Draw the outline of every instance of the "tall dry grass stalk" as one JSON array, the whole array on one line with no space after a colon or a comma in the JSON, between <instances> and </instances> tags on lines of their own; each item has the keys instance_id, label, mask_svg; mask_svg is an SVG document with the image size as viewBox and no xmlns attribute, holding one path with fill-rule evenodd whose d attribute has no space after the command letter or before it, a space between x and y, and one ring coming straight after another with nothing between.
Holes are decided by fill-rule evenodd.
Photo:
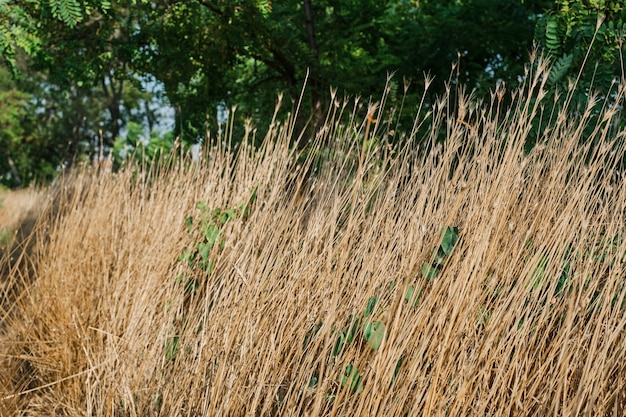
<instances>
[{"instance_id":1,"label":"tall dry grass stalk","mask_svg":"<svg viewBox=\"0 0 626 417\"><path fill-rule=\"evenodd\" d=\"M615 110L607 107L594 132L597 147L581 136L592 115L589 107L575 117L560 113L541 116L553 119L532 152L525 156L522 145L542 111L544 68L527 74L527 85L515 94L510 108L501 108L502 89L484 107L462 97L454 118L446 117L449 103L443 100L423 122L432 124L428 153L411 145L395 150L385 144L392 133L384 119L384 102L369 119L338 100L306 161L289 149L290 125L273 124L261 150L243 146L236 156L219 147L210 148L199 163L170 159L169 167L111 173L105 165L73 174L49 190L49 202L36 227L37 245L28 256L33 266L28 286L11 295L16 304L0 315L0 410L3 415L129 416L326 415L431 416L623 415L626 405L625 269L626 179L616 168L624 152L624 132L614 130ZM177 260L181 253L203 237L187 231L185 218L201 215L196 203L205 200L210 208L228 209L248 200L256 187L257 197L247 217L238 214L220 229L225 242L212 248L212 273ZM378 300L369 320L385 323L384 339L376 351L364 340L360 321L355 340L336 355L337 340L351 314L360 317L372 295ZM437 277L429 280L420 272L441 242L441 229L457 225L460 238ZM341 386L347 365L359 370L361 384ZM436 145L437 126L446 128L446 145ZM350 125L337 123L343 113L354 114ZM184 285L188 276L198 280L197 289ZM365 130L378 144L362 144ZM2 280L17 280L19 272L14 269ZM415 291L407 302L407 288Z\"/></svg>"}]
</instances>

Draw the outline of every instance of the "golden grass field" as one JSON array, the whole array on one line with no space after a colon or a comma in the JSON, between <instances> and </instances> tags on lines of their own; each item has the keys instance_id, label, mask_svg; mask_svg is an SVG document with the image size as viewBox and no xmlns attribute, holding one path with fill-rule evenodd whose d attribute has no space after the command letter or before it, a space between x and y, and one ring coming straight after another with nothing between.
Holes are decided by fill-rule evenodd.
<instances>
[{"instance_id":1,"label":"golden grass field","mask_svg":"<svg viewBox=\"0 0 626 417\"><path fill-rule=\"evenodd\" d=\"M108 161L67 175L44 192L28 251L20 241L1 261L0 360L0 414L4 416L561 416L623 416L626 409L626 302L625 275L626 177L615 168L624 153L624 132L615 128L616 110L607 108L596 127L597 147L580 135L591 116L590 109L542 116L553 121L527 156L522 149L533 118L541 114L541 71L527 74L529 84L515 94L510 108L499 108L500 94L484 105L461 98L456 118L447 118L446 100L418 124L448 127L445 145L434 145L435 127L425 141L432 149L386 146L394 130L380 109L375 124L365 121L364 109L340 102L333 108L307 160L287 145L294 134L290 123L274 123L261 149L242 146L236 155L218 146L208 148L200 162L171 157L166 168L141 169L136 166L111 174ZM338 124L342 112L353 116L351 124ZM458 231L458 242L449 243L448 229ZM180 258L186 247L196 263ZM362 139L377 138L372 147Z\"/></svg>"}]
</instances>

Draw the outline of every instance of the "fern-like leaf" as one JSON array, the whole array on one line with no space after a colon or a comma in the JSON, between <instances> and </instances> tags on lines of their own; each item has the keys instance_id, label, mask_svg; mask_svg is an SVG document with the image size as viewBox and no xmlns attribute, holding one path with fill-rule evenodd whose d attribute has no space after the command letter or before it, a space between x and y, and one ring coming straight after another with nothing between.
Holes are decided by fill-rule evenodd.
<instances>
[{"instance_id":1,"label":"fern-like leaf","mask_svg":"<svg viewBox=\"0 0 626 417\"><path fill-rule=\"evenodd\" d=\"M69 26L73 27L81 20L82 16L82 11L81 6L78 0L49 0L49 4L51 8L53 17L54 17L62 21Z\"/></svg>"},{"instance_id":2,"label":"fern-like leaf","mask_svg":"<svg viewBox=\"0 0 626 417\"><path fill-rule=\"evenodd\" d=\"M560 81L564 77L571 66L573 61L573 54L565 54L557 60L554 64L549 74L548 79L549 84L553 85Z\"/></svg>"},{"instance_id":3,"label":"fern-like leaf","mask_svg":"<svg viewBox=\"0 0 626 417\"><path fill-rule=\"evenodd\" d=\"M553 56L557 56L559 52L560 47L560 43L558 27L558 23L555 17L550 17L546 23L546 30L545 34L546 38L546 46L549 53Z\"/></svg>"}]
</instances>

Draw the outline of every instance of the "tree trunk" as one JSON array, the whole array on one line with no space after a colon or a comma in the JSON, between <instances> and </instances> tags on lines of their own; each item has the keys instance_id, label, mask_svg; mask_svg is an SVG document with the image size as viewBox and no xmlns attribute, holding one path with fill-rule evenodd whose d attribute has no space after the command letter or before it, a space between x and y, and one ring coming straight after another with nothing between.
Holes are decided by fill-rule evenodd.
<instances>
[{"instance_id":1,"label":"tree trunk","mask_svg":"<svg viewBox=\"0 0 626 417\"><path fill-rule=\"evenodd\" d=\"M17 187L21 187L22 183L19 173L9 151L7 151L6 154L7 159L9 167L10 167L12 176L14 177L14 181Z\"/></svg>"},{"instance_id":2,"label":"tree trunk","mask_svg":"<svg viewBox=\"0 0 626 417\"><path fill-rule=\"evenodd\" d=\"M123 80L117 80L110 70L109 73L102 78L102 86L108 101L107 105L111 118L111 128L109 141L105 141L104 145L112 146L120 134L121 126L121 106L123 87Z\"/></svg>"},{"instance_id":3,"label":"tree trunk","mask_svg":"<svg viewBox=\"0 0 626 417\"><path fill-rule=\"evenodd\" d=\"M321 85L318 72L319 64L319 55L317 47L314 24L314 20L311 0L304 0L304 9L308 44L311 56L309 62L311 93L312 119L313 130L314 134L317 132L323 119L320 93Z\"/></svg>"}]
</instances>

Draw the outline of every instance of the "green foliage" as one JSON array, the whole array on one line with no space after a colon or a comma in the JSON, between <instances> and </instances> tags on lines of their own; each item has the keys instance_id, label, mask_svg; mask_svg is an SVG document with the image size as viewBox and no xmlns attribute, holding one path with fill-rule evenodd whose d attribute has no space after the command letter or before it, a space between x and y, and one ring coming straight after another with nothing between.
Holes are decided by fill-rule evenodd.
<instances>
[{"instance_id":1,"label":"green foliage","mask_svg":"<svg viewBox=\"0 0 626 417\"><path fill-rule=\"evenodd\" d=\"M71 120L62 120L64 108L59 104L55 109L51 107L55 91L51 88L45 90L37 86L28 77L23 77L19 80L12 79L9 68L0 65L0 184L9 187L23 187L34 181L47 182L57 175L58 168L62 165L64 153L67 148L67 136L62 138L53 135L53 129L63 122L71 123ZM75 132L80 133L79 126L74 126Z\"/></svg>"},{"instance_id":2,"label":"green foliage","mask_svg":"<svg viewBox=\"0 0 626 417\"><path fill-rule=\"evenodd\" d=\"M380 321L369 321L369 320L364 323L363 328L363 335L367 342L369 347L373 350L378 350L385 336L386 327L384 323Z\"/></svg>"},{"instance_id":3,"label":"green foliage","mask_svg":"<svg viewBox=\"0 0 626 417\"><path fill-rule=\"evenodd\" d=\"M559 32L559 24L557 20L554 16L546 17L545 28L545 45L548 52L553 56L558 55L561 48L561 36Z\"/></svg>"},{"instance_id":4,"label":"green foliage","mask_svg":"<svg viewBox=\"0 0 626 417\"><path fill-rule=\"evenodd\" d=\"M10 68L14 75L16 74L16 53L20 49L29 54L35 53L39 50L41 42L38 36L35 21L17 2L6 1L0 1L0 54L6 65Z\"/></svg>"},{"instance_id":5,"label":"green foliage","mask_svg":"<svg viewBox=\"0 0 626 417\"><path fill-rule=\"evenodd\" d=\"M131 120L127 125L127 133L124 138L120 137L114 142L112 151L116 167L120 166L122 161L132 158L141 165L149 165L160 160L164 156L168 154L172 151L174 143L173 132L168 132L159 136L155 131L148 139L144 139L145 131L144 127L140 124Z\"/></svg>"},{"instance_id":6,"label":"green foliage","mask_svg":"<svg viewBox=\"0 0 626 417\"><path fill-rule=\"evenodd\" d=\"M248 201L230 209L210 209L207 201L202 201L197 205L198 213L196 217L189 216L184 219L189 234L195 238L195 242L192 247L185 248L178 258L178 262L183 262L193 271L199 269L210 276L213 272L214 262L211 256L214 248L218 247L223 248L225 241L223 234L224 226L230 221L237 219L246 220L249 216L252 204L256 201L257 193L257 187L252 192ZM199 285L199 280L193 272L194 277L184 280L182 276L178 278L184 285L186 292L194 295Z\"/></svg>"},{"instance_id":7,"label":"green foliage","mask_svg":"<svg viewBox=\"0 0 626 417\"><path fill-rule=\"evenodd\" d=\"M200 201L196 207L198 211L196 216L189 216L185 218L185 225L190 236L194 241L192 246L185 248L179 256L177 261L187 266L188 271L180 274L176 277L176 283L181 287L187 301L196 297L206 276L213 274L215 264L213 256L215 249L224 247L225 238L223 231L226 224L237 219L246 220L251 212L251 208L257 197L257 187L255 187L248 201L230 209L211 209L207 201ZM176 322L179 332L176 336L166 338L165 355L167 360L173 360L178 353L184 334L187 329L187 320L184 315L182 319ZM197 331L201 330L203 324L199 324Z\"/></svg>"},{"instance_id":8,"label":"green foliage","mask_svg":"<svg viewBox=\"0 0 626 417\"><path fill-rule=\"evenodd\" d=\"M29 95L13 87L6 86L0 90L0 149L4 150L5 155L0 155L0 173L4 174L1 179L0 183L10 186L21 185L24 174L24 155L19 152L24 130L23 122L28 116L28 106ZM0 75L6 77L6 73Z\"/></svg>"},{"instance_id":9,"label":"green foliage","mask_svg":"<svg viewBox=\"0 0 626 417\"><path fill-rule=\"evenodd\" d=\"M453 249L458 241L459 238L458 227L446 227L440 248L443 253L443 255L447 257L451 254Z\"/></svg>"},{"instance_id":10,"label":"green foliage","mask_svg":"<svg viewBox=\"0 0 626 417\"><path fill-rule=\"evenodd\" d=\"M532 288L533 290L537 290L542 282L545 276L546 270L548 263L548 256L542 255L538 263L531 276Z\"/></svg>"},{"instance_id":11,"label":"green foliage","mask_svg":"<svg viewBox=\"0 0 626 417\"><path fill-rule=\"evenodd\" d=\"M554 85L564 78L571 66L573 61L573 54L565 54L555 61L549 74L548 81L550 85Z\"/></svg>"},{"instance_id":12,"label":"green foliage","mask_svg":"<svg viewBox=\"0 0 626 417\"><path fill-rule=\"evenodd\" d=\"M537 315L536 308L552 310L554 304L576 289L579 290L588 291L592 281L596 281L596 287L587 304L587 317L602 306L601 296L607 287L612 288L613 294L610 305L611 310L626 311L626 298L623 291L626 286L626 280L618 274L611 275L608 271L605 276L587 276L582 282L574 279L576 272L573 268L575 264L581 265L585 263L604 263L608 258L612 260L610 264L611 269L617 261L626 259L626 253L620 253L618 249L622 247L622 238L620 233L609 236L603 234L593 248L582 253L574 252L571 248L567 248L564 253L550 256L543 253L536 255L530 259L538 259L526 285L528 293L525 307L529 305L531 299L536 299L533 311L525 310L517 322L517 329L521 330L525 325L530 325L533 333L537 325L529 318ZM481 306L480 314L486 324L492 311ZM530 239L525 248L531 252L535 251L533 243Z\"/></svg>"},{"instance_id":13,"label":"green foliage","mask_svg":"<svg viewBox=\"0 0 626 417\"><path fill-rule=\"evenodd\" d=\"M82 18L83 14L80 3L76 0L48 0L48 2L52 12L52 16L60 20L69 26L74 27Z\"/></svg>"},{"instance_id":14,"label":"green foliage","mask_svg":"<svg viewBox=\"0 0 626 417\"><path fill-rule=\"evenodd\" d=\"M178 353L180 347L179 344L180 341L180 337L176 336L172 336L174 337L168 337L166 341L165 350L165 356L168 361L173 361Z\"/></svg>"},{"instance_id":15,"label":"green foliage","mask_svg":"<svg viewBox=\"0 0 626 417\"><path fill-rule=\"evenodd\" d=\"M377 303L378 302L378 298L376 296L372 296L368 301L364 311L362 315L363 318L370 317L373 313Z\"/></svg>"},{"instance_id":16,"label":"green foliage","mask_svg":"<svg viewBox=\"0 0 626 417\"><path fill-rule=\"evenodd\" d=\"M436 278L443 267L447 258L449 257L459 238L459 234L458 227L451 227L447 226L442 232L442 241L439 247L433 250L434 255L435 254L433 262L429 264L424 264L421 271L422 275L429 281L433 280Z\"/></svg>"},{"instance_id":17,"label":"green foliage","mask_svg":"<svg viewBox=\"0 0 626 417\"><path fill-rule=\"evenodd\" d=\"M386 310L380 304L381 298L375 295L368 299L360 315L350 315L344 324L339 327L332 325L332 335L336 337L332 352L332 358L336 360L345 353L349 346L358 341L357 349L364 349L361 353L372 352L378 352L387 336L388 328L384 322L375 318ZM347 389L354 394L359 394L364 391L365 381L356 364L349 362L338 381L341 387ZM404 301L412 308L418 307L423 292L413 286L408 286L404 294ZM303 344L303 349L309 348L323 327L323 322L318 322L306 332ZM396 362L393 375L390 381L390 386L395 381L406 358L403 354ZM314 372L307 387L312 388L316 386L319 378L318 374ZM396 286L395 281L391 281L387 291L392 292ZM325 397L331 402L336 396L330 391ZM447 243L452 243L452 239L448 239Z\"/></svg>"},{"instance_id":18,"label":"green foliage","mask_svg":"<svg viewBox=\"0 0 626 417\"><path fill-rule=\"evenodd\" d=\"M68 125L43 123L43 134L49 142L65 136L64 163L99 153L96 144L103 143L105 155L131 126L130 122L149 126L147 135L156 148L165 148L175 135L188 145L218 129L215 110L217 104L238 105L238 111L230 116L241 121L248 118L262 128L272 118L277 92L285 92L286 103L297 100L307 72L310 76L298 128L303 127L318 100L323 106L330 105L329 86L338 87L339 94L379 95L387 72L395 72L398 78L419 80L402 91L397 80L390 84L389 101L394 106L406 105L398 127L409 128L422 93L424 71L437 76L430 98L443 91L452 63L461 60L462 71L458 72L458 80L487 91L497 78L515 84L529 48L536 16L546 6L544 1L489 0L412 2L396 0L373 1L312 2L312 21L306 22L302 1L241 0L172 2L77 0L46 0L23 2L0 2L0 50L11 71L18 72L18 55L24 53L27 70L39 72L44 79L40 93L51 87L72 100L72 106L82 101L82 109L74 119L68 111ZM151 77L163 86L165 96L176 112L174 134L159 142L153 135L154 110L143 104L150 99L135 101L129 97L144 89L142 77ZM234 143L242 139L243 132L235 129L245 123L235 123ZM118 142L116 150L132 144ZM292 110L288 103L280 115ZM306 28L313 30L312 39Z\"/></svg>"},{"instance_id":19,"label":"green foliage","mask_svg":"<svg viewBox=\"0 0 626 417\"><path fill-rule=\"evenodd\" d=\"M332 358L336 361L353 343L360 342L357 347L363 353L370 352L375 353L379 351L388 335L388 328L384 321L377 319L385 310L379 295L373 295L367 301L360 315L350 315L344 323L340 325L333 324L331 327L335 342L333 343ZM442 268L446 258L450 256L459 239L459 232L457 227L447 227L442 230L442 240L438 249L441 258L434 268L437 273ZM365 381L355 363L349 363L338 381L341 387L348 389L352 393L363 393ZM411 308L417 308L422 298L422 290L418 287L409 284L403 294L403 301ZM323 322L318 322L306 332L303 344L304 349L308 348L323 327ZM390 384L394 382L406 358L403 354L396 362ZM395 279L388 285L388 291L393 292L396 287ZM315 380L311 379L309 386L317 384L318 376L314 374ZM334 394L328 393L327 398L334 399ZM433 279L426 275L427 280Z\"/></svg>"},{"instance_id":20,"label":"green foliage","mask_svg":"<svg viewBox=\"0 0 626 417\"><path fill-rule=\"evenodd\" d=\"M404 300L406 303L414 307L418 306L422 296L422 290L413 286L408 286L405 293Z\"/></svg>"},{"instance_id":21,"label":"green foliage","mask_svg":"<svg viewBox=\"0 0 626 417\"><path fill-rule=\"evenodd\" d=\"M349 389L352 393L356 393L360 394L364 391L364 387L362 378L357 368L352 364L348 364L340 380L341 386Z\"/></svg>"},{"instance_id":22,"label":"green foliage","mask_svg":"<svg viewBox=\"0 0 626 417\"><path fill-rule=\"evenodd\" d=\"M578 0L557 0L551 9L538 21L535 31L535 41L554 62L548 81L554 96L556 89L569 92L569 83L578 79L578 83L568 97L562 97L557 107L562 105L563 100L569 99L574 104L569 107L575 109L587 103L590 92L599 91L605 95L612 86L614 81L623 76L624 70L623 64L624 40L626 33L626 8L622 2L610 1L601 1L585 2Z\"/></svg>"},{"instance_id":23,"label":"green foliage","mask_svg":"<svg viewBox=\"0 0 626 417\"><path fill-rule=\"evenodd\" d=\"M72 99L72 107L82 102L81 117L64 114L78 129L58 124L41 124L48 141L65 136L64 163L99 153L96 144L103 143L105 155L134 123L149 126L147 135L156 148L164 148L175 136L188 145L219 129L214 110L219 102L239 106L230 118L249 119L262 129L272 118L277 92L284 92L287 104L279 117L292 110L289 103L298 99L305 76L310 76L298 128L302 128L319 100L323 108L330 105L329 86L338 87L338 98L345 94L379 95L388 72L395 72L397 79L390 84L388 99L392 106L403 107L397 127L409 130L423 91L423 72L429 72L437 78L429 93L427 107L443 89L454 61L461 63L453 82L466 83L486 94L497 79L513 87L521 74L537 17L550 3L546 1L489 0L409 2L405 0L313 2L311 21L306 22L302 1L241 0L172 2L77 0L0 2L0 48L11 69L17 71L17 53L28 55L27 69L39 72L44 79L41 91L51 88ZM154 109L130 97L139 91L145 94L144 77L150 77L164 87L163 104L170 103L175 110L175 131L161 142L153 138ZM566 78L570 70L565 59L552 78L556 82ZM550 39L561 52L561 21L555 21L557 30ZM245 123L235 123L234 144L243 138L243 132L235 129ZM572 54L572 68L577 64L577 54ZM400 88L400 79L406 79L405 89ZM129 144L118 143L116 150Z\"/></svg>"}]
</instances>

